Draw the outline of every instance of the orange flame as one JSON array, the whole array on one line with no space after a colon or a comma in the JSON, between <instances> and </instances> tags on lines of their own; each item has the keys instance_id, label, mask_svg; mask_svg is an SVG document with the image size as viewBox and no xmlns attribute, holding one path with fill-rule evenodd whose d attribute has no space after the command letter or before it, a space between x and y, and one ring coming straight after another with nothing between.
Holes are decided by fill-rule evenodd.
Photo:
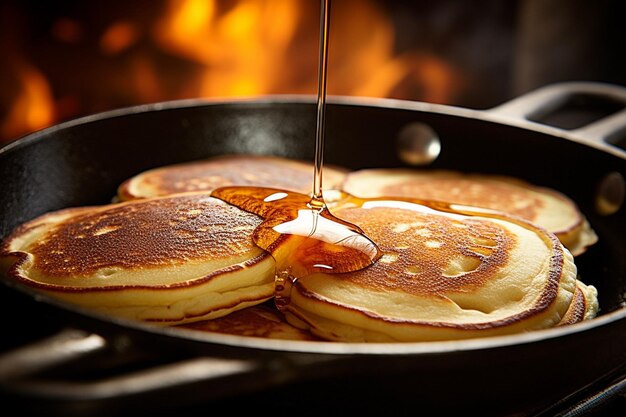
<instances>
[{"instance_id":1,"label":"orange flame","mask_svg":"<svg viewBox=\"0 0 626 417\"><path fill-rule=\"evenodd\" d=\"M57 122L55 116L68 118L81 115L81 103L97 103L102 107L88 109L94 111L141 103L198 97L252 96L274 94L316 94L319 39L319 3L313 0L168 0L156 21L148 22L127 17L113 19L95 39L101 61L89 61L90 69L107 68L93 84L84 86L85 92L72 90L69 94L54 86L59 95L54 97L43 72L30 65L13 65L13 70L19 70L19 92L11 97L10 110L0 122L0 139L15 137ZM439 103L449 103L463 90L463 77L448 63L431 53L416 51L396 51L395 26L381 5L381 0L342 0L332 3L328 82L328 94L411 99ZM63 44L78 45L90 42L88 23L60 17L53 27L51 35Z\"/></svg>"},{"instance_id":2,"label":"orange flame","mask_svg":"<svg viewBox=\"0 0 626 417\"><path fill-rule=\"evenodd\" d=\"M100 40L100 49L106 54L113 55L121 52L127 49L135 43L138 35L136 27L130 22L125 21L121 21L113 24L105 31Z\"/></svg>"},{"instance_id":3,"label":"orange flame","mask_svg":"<svg viewBox=\"0 0 626 417\"><path fill-rule=\"evenodd\" d=\"M206 66L206 70L199 83L199 95L255 95L275 91L281 79L277 72L287 67L290 56L287 51L296 29L301 9L298 1L290 0L259 1L253 0L241 0L230 9L218 14L218 2L201 0L174 0L169 3L169 10L164 19L156 28L155 35L163 48Z\"/></svg>"},{"instance_id":4,"label":"orange flame","mask_svg":"<svg viewBox=\"0 0 626 417\"><path fill-rule=\"evenodd\" d=\"M204 96L253 95L279 93L313 93L316 87L319 13L316 2L296 0L239 0L229 9L223 9L223 4L218 1L192 0L170 0L164 17L155 28L155 38L164 49L203 65L205 69L197 88L197 95ZM402 83L421 84L422 101L444 102L452 97L461 77L446 63L431 55L395 54L394 24L376 3L362 0L344 0L333 4L331 28L328 91L333 94L385 97L393 93L398 96L397 86Z\"/></svg>"},{"instance_id":5,"label":"orange flame","mask_svg":"<svg viewBox=\"0 0 626 417\"><path fill-rule=\"evenodd\" d=\"M50 125L54 119L54 103L50 88L44 76L38 71L31 66L21 65L16 73L18 91L4 119L0 123L0 136L8 138L15 138L29 132L37 130Z\"/></svg>"}]
</instances>

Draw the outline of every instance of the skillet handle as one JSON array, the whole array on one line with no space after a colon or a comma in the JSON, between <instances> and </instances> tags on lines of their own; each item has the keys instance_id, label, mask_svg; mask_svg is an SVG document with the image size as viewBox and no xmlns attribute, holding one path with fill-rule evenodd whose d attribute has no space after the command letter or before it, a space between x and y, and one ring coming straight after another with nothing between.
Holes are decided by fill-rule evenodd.
<instances>
[{"instance_id":1,"label":"skillet handle","mask_svg":"<svg viewBox=\"0 0 626 417\"><path fill-rule=\"evenodd\" d=\"M0 355L0 388L27 398L63 401L88 401L101 400L147 393L152 391L190 384L200 381L218 380L237 375L245 375L258 371L260 367L258 361L223 358L202 357L183 357L177 356L168 362L155 365L151 364L145 369L133 369L146 357L132 352L132 343L108 340L98 335L71 328L62 330L47 338L33 342ZM85 380L66 380L65 374L74 372L78 368L79 373L92 371L101 367L110 368L119 368L123 370L114 373L114 375ZM60 370L61 378L53 376L55 369ZM133 364L130 371L126 367Z\"/></svg>"},{"instance_id":2,"label":"skillet handle","mask_svg":"<svg viewBox=\"0 0 626 417\"><path fill-rule=\"evenodd\" d=\"M579 128L567 131L572 135L584 141L611 145L614 137L626 131L626 88L616 85L594 82L564 82L546 86L520 96L508 102L488 110L488 113L529 121L537 120L565 106L573 100L582 97L591 97L623 105L621 110Z\"/></svg>"},{"instance_id":3,"label":"skillet handle","mask_svg":"<svg viewBox=\"0 0 626 417\"><path fill-rule=\"evenodd\" d=\"M106 340L97 335L74 329L64 329L49 337L15 349L0 355L0 385L8 381L37 373L55 366L62 365L105 349L107 345Z\"/></svg>"},{"instance_id":4,"label":"skillet handle","mask_svg":"<svg viewBox=\"0 0 626 417\"><path fill-rule=\"evenodd\" d=\"M211 356L165 351L148 352L133 345L132 340L106 339L98 335L74 329L66 329L52 336L0 354L0 390L19 399L33 400L37 403L43 401L51 407L71 403L92 404L96 406L105 402L109 404L123 403L130 400L148 407L162 405L152 397L153 404L140 401L166 391L166 399L168 403L180 401L184 404L190 399L181 394L178 400L176 392L187 392L190 387L200 388L197 392L202 392L202 400L218 400L222 397L245 393L261 388L267 388L298 379L303 371L312 374L335 371L337 357L314 355L272 355L265 357L230 357L218 354ZM28 402L19 407L29 407Z\"/></svg>"}]
</instances>

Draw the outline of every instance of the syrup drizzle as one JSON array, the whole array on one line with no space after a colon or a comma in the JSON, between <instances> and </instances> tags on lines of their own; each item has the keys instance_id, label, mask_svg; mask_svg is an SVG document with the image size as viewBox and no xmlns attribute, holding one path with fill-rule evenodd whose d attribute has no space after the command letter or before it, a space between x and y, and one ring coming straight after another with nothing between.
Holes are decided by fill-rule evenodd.
<instances>
[{"instance_id":1,"label":"syrup drizzle","mask_svg":"<svg viewBox=\"0 0 626 417\"><path fill-rule=\"evenodd\" d=\"M312 203L317 203L325 206L322 191L322 179L324 150L325 132L326 90L328 47L330 20L330 0L321 0L319 54L318 81L317 112L315 146L314 176L313 183Z\"/></svg>"},{"instance_id":2,"label":"syrup drizzle","mask_svg":"<svg viewBox=\"0 0 626 417\"><path fill-rule=\"evenodd\" d=\"M380 257L380 252L375 244L365 236L361 229L332 215L325 204L319 209L310 207L311 196L279 189L256 187L233 187L218 188L212 192L213 196L263 218L263 222L254 230L252 238L256 245L269 252L276 261L275 286L275 304L280 311L290 302L291 290L296 281L316 272L335 274L360 270L370 265Z\"/></svg>"},{"instance_id":3,"label":"syrup drizzle","mask_svg":"<svg viewBox=\"0 0 626 417\"><path fill-rule=\"evenodd\" d=\"M257 187L225 187L214 190L211 195L247 211L258 215L265 220L254 230L253 239L258 246L272 254L276 262L275 289L275 304L280 311L290 302L291 289L297 280L315 272L334 273L344 273L363 269L376 261L381 254L376 244L367 237L359 227L344 221L332 215L322 192L323 160L325 131L326 87L330 14L330 0L321 0L320 37L318 80L317 113L313 186L312 195L306 195L277 189Z\"/></svg>"}]
</instances>

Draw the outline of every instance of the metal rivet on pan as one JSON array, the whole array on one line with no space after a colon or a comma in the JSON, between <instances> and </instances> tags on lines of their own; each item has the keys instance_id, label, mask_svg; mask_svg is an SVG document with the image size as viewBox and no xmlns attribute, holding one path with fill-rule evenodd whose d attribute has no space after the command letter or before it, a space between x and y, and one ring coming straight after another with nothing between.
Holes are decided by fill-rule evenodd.
<instances>
[{"instance_id":1,"label":"metal rivet on pan","mask_svg":"<svg viewBox=\"0 0 626 417\"><path fill-rule=\"evenodd\" d=\"M397 149L399 158L404 162L411 165L425 165L430 163L436 159L440 153L441 149L441 143L439 138L435 131L427 125L419 122L415 122L404 126L397 136Z\"/></svg>"},{"instance_id":2,"label":"metal rivet on pan","mask_svg":"<svg viewBox=\"0 0 626 417\"><path fill-rule=\"evenodd\" d=\"M626 195L626 182L623 176L618 172L611 172L604 177L600 182L597 191L595 204L597 212L602 215L610 215L618 211L624 203Z\"/></svg>"}]
</instances>

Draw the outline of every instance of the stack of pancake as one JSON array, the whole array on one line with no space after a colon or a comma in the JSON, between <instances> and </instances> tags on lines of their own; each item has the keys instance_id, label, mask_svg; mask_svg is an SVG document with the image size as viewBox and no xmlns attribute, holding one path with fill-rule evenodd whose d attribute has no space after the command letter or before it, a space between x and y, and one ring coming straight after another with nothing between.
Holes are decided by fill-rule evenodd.
<instances>
[{"instance_id":1,"label":"stack of pancake","mask_svg":"<svg viewBox=\"0 0 626 417\"><path fill-rule=\"evenodd\" d=\"M371 266L355 272L339 274L315 273L297 280L291 290L291 300L282 313L268 306L274 294L275 260L253 243L252 234L262 219L210 196L210 191L220 186L247 185L276 188L306 194L310 193L313 171L311 163L267 156L233 155L145 171L121 184L112 205L74 208L48 213L21 225L5 239L0 250L0 261L8 278L44 293L112 315L164 325L180 325L189 329L260 337L357 342L381 342L443 340L506 334L575 323L594 317L598 312L597 289L578 280L574 258L598 239L574 203L561 193L511 178L438 171L396 170L365 170L352 172L338 167L324 167L324 189L341 189L364 200L356 206L351 199L333 201L331 208L334 215L359 226L379 247L383 256Z\"/></svg>"}]
</instances>

